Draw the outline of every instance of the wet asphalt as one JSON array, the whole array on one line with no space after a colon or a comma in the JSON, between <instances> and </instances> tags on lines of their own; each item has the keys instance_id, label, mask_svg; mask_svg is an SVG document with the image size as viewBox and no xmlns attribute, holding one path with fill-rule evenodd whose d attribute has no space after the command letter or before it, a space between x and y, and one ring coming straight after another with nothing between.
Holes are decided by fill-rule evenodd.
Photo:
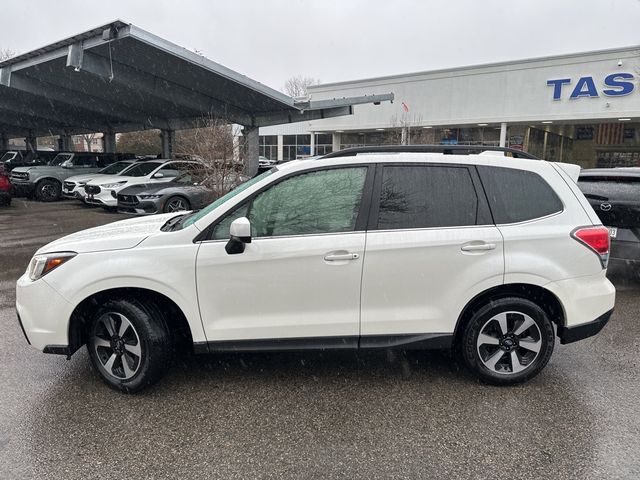
<instances>
[{"instance_id":1,"label":"wet asphalt","mask_svg":"<svg viewBox=\"0 0 640 480\"><path fill-rule=\"evenodd\" d=\"M14 314L14 285L36 248L67 233L117 220L123 217L67 201L52 205L15 199L11 208L0 208L0 479L41 478L319 478L329 478L640 479L640 285L615 277L619 298L611 321L599 336L567 346L558 344L547 369L526 385L504 388L479 384L446 352L379 352L372 354L330 353L181 356L161 383L137 395L124 395L108 389L91 369L84 348L67 361L62 357L43 354L27 346Z\"/></svg>"}]
</instances>

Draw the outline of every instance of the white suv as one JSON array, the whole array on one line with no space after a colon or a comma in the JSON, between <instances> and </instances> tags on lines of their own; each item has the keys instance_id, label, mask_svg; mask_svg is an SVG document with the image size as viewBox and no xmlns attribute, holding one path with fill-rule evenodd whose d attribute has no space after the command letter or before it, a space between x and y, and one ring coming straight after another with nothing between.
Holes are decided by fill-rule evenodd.
<instances>
[{"instance_id":1,"label":"white suv","mask_svg":"<svg viewBox=\"0 0 640 480\"><path fill-rule=\"evenodd\" d=\"M615 289L605 276L609 244L608 233L575 183L579 167L493 155L446 155L434 153L358 154L343 150L320 159L288 162L247 182L199 212L163 215L122 221L72 234L39 249L17 284L17 312L28 341L43 352L70 355L86 343L93 366L110 386L130 393L158 380L169 364L175 342L186 338L196 352L390 348L453 348L476 375L489 383L508 384L529 380L545 366L553 352L555 333L564 344L594 335L606 324L614 308Z\"/></svg>"}]
</instances>

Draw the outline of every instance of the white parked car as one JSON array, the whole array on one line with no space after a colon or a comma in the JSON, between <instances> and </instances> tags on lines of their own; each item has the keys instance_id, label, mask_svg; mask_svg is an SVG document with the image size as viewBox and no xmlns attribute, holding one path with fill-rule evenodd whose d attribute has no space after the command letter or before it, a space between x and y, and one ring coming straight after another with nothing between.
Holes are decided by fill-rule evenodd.
<instances>
[{"instance_id":1,"label":"white parked car","mask_svg":"<svg viewBox=\"0 0 640 480\"><path fill-rule=\"evenodd\" d=\"M173 343L186 337L196 352L392 348L452 348L478 377L493 384L511 384L527 380L539 373L551 358L556 334L564 344L595 335L610 320L616 291L605 276L610 236L575 183L580 167L492 155L445 155L434 153L408 153L399 148L400 154L356 154L344 150L319 159L287 162L249 181L199 212L172 214L126 220L72 234L39 248L17 285L17 311L28 342L43 352L70 355L86 344L94 367L110 387L132 393L159 379L171 361Z\"/></svg>"},{"instance_id":2,"label":"white parked car","mask_svg":"<svg viewBox=\"0 0 640 480\"><path fill-rule=\"evenodd\" d=\"M109 175L96 178L86 183L84 187L84 201L89 204L98 205L108 209L116 209L118 204L117 193L124 188L135 185L165 182L170 181L186 172L195 165L199 165L199 162L178 160L168 160L151 160L137 163L123 174Z\"/></svg>"},{"instance_id":3,"label":"white parked car","mask_svg":"<svg viewBox=\"0 0 640 480\"><path fill-rule=\"evenodd\" d=\"M84 188L88 181L101 178L108 175L121 175L138 160L123 160L112 164L95 173L72 176L64 180L62 188L62 195L67 198L83 200L85 195Z\"/></svg>"},{"instance_id":4,"label":"white parked car","mask_svg":"<svg viewBox=\"0 0 640 480\"><path fill-rule=\"evenodd\" d=\"M276 165L277 164L277 160L270 159L264 156L259 156L259 168L261 169L270 168Z\"/></svg>"}]
</instances>

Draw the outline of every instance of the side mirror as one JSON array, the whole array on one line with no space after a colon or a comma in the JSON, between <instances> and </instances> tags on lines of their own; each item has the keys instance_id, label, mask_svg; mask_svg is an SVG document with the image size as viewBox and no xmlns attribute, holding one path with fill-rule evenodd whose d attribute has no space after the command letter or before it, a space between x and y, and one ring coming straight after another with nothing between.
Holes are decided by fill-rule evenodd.
<instances>
[{"instance_id":1,"label":"side mirror","mask_svg":"<svg viewBox=\"0 0 640 480\"><path fill-rule=\"evenodd\" d=\"M153 178L162 178L165 176L160 172L159 172L155 174L154 173Z\"/></svg>"},{"instance_id":2,"label":"side mirror","mask_svg":"<svg viewBox=\"0 0 640 480\"><path fill-rule=\"evenodd\" d=\"M251 243L251 225L249 220L244 216L233 221L230 226L230 238L225 247L226 252L229 254L239 254L244 252L246 243Z\"/></svg>"}]
</instances>

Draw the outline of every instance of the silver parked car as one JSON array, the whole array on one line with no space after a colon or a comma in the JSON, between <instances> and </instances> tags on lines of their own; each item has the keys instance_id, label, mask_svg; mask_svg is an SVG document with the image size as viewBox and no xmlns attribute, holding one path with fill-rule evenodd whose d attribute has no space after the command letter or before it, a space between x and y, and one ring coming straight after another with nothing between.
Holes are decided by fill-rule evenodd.
<instances>
[{"instance_id":1,"label":"silver parked car","mask_svg":"<svg viewBox=\"0 0 640 480\"><path fill-rule=\"evenodd\" d=\"M169 182L159 183L150 183L135 185L123 189L117 194L118 206L118 212L130 214L146 215L187 210L198 210L213 201L213 190L199 183L193 172L183 174Z\"/></svg>"}]
</instances>

